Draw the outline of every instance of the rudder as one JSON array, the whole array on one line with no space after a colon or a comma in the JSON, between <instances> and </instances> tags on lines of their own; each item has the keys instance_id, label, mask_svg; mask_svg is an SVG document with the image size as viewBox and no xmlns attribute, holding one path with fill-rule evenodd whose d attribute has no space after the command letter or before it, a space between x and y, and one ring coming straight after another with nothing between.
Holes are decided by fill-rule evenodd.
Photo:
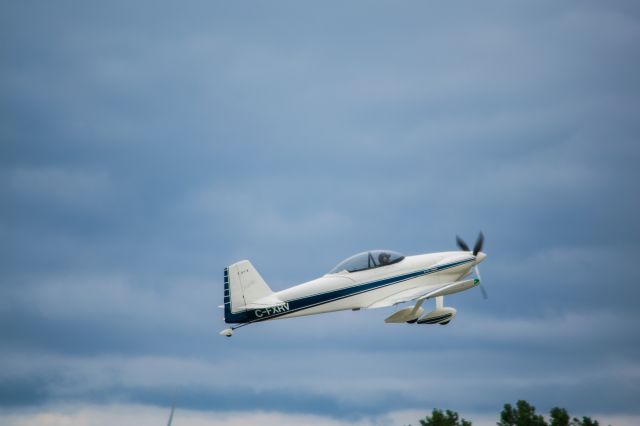
<instances>
[{"instance_id":1,"label":"rudder","mask_svg":"<svg viewBox=\"0 0 640 426\"><path fill-rule=\"evenodd\" d=\"M246 306L261 298L271 295L272 291L251 263L247 259L231 265L224 270L224 294L225 322L229 323L246 322Z\"/></svg>"}]
</instances>

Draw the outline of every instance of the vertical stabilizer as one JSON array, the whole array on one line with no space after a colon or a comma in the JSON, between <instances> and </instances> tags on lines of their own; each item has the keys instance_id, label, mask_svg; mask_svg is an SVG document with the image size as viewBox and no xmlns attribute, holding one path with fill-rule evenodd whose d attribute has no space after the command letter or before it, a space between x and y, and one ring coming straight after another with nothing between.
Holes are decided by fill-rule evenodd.
<instances>
[{"instance_id":1,"label":"vertical stabilizer","mask_svg":"<svg viewBox=\"0 0 640 426\"><path fill-rule=\"evenodd\" d=\"M225 322L232 323L243 322L245 315L243 315L247 305L257 300L272 294L272 291L251 263L247 259L233 264L226 268L224 272L224 292Z\"/></svg>"}]
</instances>

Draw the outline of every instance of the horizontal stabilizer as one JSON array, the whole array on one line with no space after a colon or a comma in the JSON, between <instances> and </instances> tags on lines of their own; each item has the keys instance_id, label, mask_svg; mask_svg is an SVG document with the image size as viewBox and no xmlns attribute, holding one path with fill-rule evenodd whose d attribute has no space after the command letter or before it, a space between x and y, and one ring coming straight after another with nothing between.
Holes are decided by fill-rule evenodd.
<instances>
[{"instance_id":1,"label":"horizontal stabilizer","mask_svg":"<svg viewBox=\"0 0 640 426\"><path fill-rule=\"evenodd\" d=\"M257 309L268 308L282 305L286 303L286 302L282 300L275 296L275 293L268 296L254 301L245 305L246 309Z\"/></svg>"}]
</instances>

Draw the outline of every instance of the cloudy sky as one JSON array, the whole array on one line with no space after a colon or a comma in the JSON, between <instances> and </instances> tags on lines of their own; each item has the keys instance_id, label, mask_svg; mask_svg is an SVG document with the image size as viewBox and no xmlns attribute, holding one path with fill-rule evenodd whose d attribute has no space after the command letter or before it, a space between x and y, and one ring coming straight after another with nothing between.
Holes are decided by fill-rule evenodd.
<instances>
[{"instance_id":1,"label":"cloudy sky","mask_svg":"<svg viewBox=\"0 0 640 426\"><path fill-rule=\"evenodd\" d=\"M503 404L525 398L545 414L554 404L619 425L640 423L640 345L637 272L640 255L640 8L635 1L501 2L352 1L343 2L211 0L188 2L1 2L0 20L0 416L7 425L165 424L172 401L178 405L174 425L260 424L393 425L414 422L435 407L454 409L477 424L493 424ZM410 254L454 249L456 233L472 242L480 229L486 236L483 275L490 297L486 302L476 289L445 300L459 312L450 326L393 326L382 322L391 310L348 312L267 323L244 328L231 339L221 338L222 271L226 265L248 257L275 291L320 276L345 257L370 248L387 248Z\"/></svg>"}]
</instances>

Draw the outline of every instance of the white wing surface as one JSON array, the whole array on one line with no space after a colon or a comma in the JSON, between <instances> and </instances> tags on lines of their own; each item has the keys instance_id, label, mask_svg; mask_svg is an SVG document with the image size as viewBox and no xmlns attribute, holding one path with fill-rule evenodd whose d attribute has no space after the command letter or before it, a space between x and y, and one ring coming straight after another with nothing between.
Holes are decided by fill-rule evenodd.
<instances>
[{"instance_id":1,"label":"white wing surface","mask_svg":"<svg viewBox=\"0 0 640 426\"><path fill-rule=\"evenodd\" d=\"M444 284L435 288L425 288L423 287L405 290L375 302L367 307L369 309L388 307L398 304L414 300L425 300L431 298L453 294L469 289L479 284L479 279L470 279L468 280L458 281Z\"/></svg>"}]
</instances>

